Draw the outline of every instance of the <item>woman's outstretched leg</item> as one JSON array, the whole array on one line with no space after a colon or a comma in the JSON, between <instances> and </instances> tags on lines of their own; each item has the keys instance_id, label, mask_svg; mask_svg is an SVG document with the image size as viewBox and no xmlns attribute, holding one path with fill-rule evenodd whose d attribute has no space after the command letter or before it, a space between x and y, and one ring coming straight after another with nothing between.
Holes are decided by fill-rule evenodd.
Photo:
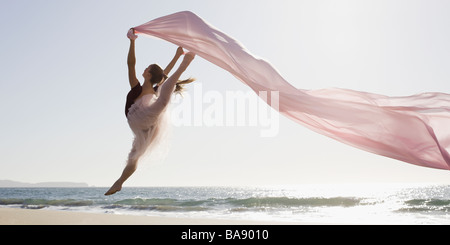
<instances>
[{"instance_id":1,"label":"woman's outstretched leg","mask_svg":"<svg viewBox=\"0 0 450 245\"><path fill-rule=\"evenodd\" d=\"M180 77L190 64L195 57L194 53L188 52L184 57L182 62L176 71L161 85L160 90L160 95L152 107L154 111L162 111L167 106L170 101L171 96Z\"/></svg>"},{"instance_id":2,"label":"woman's outstretched leg","mask_svg":"<svg viewBox=\"0 0 450 245\"><path fill-rule=\"evenodd\" d=\"M111 195L121 190L123 183L136 171L137 167L137 160L130 160L124 169L121 176L104 195Z\"/></svg>"}]
</instances>

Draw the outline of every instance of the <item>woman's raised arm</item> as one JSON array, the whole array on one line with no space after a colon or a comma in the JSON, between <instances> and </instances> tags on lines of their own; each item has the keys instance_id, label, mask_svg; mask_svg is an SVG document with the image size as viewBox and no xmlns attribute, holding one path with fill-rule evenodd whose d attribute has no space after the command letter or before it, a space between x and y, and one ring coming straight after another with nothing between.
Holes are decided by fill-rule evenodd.
<instances>
[{"instance_id":1,"label":"woman's raised arm","mask_svg":"<svg viewBox=\"0 0 450 245\"><path fill-rule=\"evenodd\" d=\"M134 31L133 27L128 33L128 37L130 40L130 46L127 60L128 68L128 73L129 81L131 88L135 87L135 86L140 83L136 76L136 72L135 67L136 63L135 50L135 40L137 37L134 32Z\"/></svg>"}]
</instances>

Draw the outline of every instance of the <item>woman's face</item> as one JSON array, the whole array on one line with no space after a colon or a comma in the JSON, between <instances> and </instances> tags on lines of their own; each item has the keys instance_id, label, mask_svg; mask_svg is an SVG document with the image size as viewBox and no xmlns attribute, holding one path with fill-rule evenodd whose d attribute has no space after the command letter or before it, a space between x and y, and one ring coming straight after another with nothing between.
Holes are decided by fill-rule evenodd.
<instances>
[{"instance_id":1,"label":"woman's face","mask_svg":"<svg viewBox=\"0 0 450 245\"><path fill-rule=\"evenodd\" d=\"M152 76L151 72L150 74L151 65L147 67L144 71L142 75L144 78L145 79L150 79Z\"/></svg>"}]
</instances>

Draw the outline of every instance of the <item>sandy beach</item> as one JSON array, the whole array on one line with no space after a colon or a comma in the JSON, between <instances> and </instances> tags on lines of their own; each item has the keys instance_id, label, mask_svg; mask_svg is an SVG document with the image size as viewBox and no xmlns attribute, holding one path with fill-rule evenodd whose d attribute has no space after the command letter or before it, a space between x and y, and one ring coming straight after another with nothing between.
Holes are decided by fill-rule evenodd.
<instances>
[{"instance_id":1,"label":"sandy beach","mask_svg":"<svg viewBox=\"0 0 450 245\"><path fill-rule=\"evenodd\" d=\"M207 219L187 218L159 217L155 216L120 215L116 214L109 214L89 213L70 211L43 210L11 208L0 208L0 225L301 225L299 224L310 225L305 223L260 221L242 220Z\"/></svg>"}]
</instances>

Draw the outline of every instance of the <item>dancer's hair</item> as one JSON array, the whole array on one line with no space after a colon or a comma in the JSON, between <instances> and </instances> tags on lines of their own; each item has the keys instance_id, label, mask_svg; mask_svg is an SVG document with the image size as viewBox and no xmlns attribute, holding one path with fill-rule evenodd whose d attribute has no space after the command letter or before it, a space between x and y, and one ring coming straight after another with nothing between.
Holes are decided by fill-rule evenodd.
<instances>
[{"instance_id":1,"label":"dancer's hair","mask_svg":"<svg viewBox=\"0 0 450 245\"><path fill-rule=\"evenodd\" d=\"M165 81L168 77L160 66L156 64L152 64L149 71L152 75L150 82L154 86L160 83L164 78ZM184 90L184 85L192 82L195 81L195 78L191 78L183 80L178 80L174 92L175 93L181 94L185 89Z\"/></svg>"}]
</instances>

